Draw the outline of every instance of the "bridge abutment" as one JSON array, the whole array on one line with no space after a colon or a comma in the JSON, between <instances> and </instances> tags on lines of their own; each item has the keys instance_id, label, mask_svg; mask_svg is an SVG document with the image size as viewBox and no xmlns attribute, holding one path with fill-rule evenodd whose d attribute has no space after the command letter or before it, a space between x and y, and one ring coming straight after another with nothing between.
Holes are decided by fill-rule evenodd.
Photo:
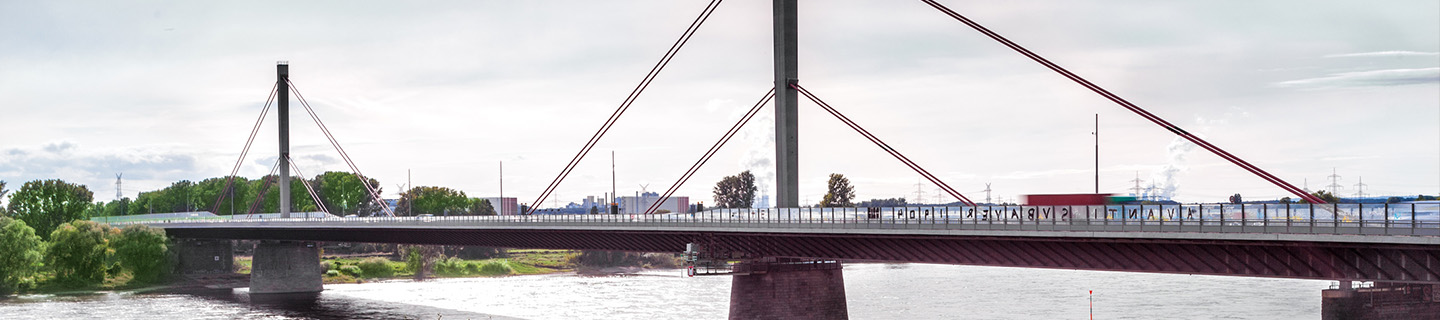
<instances>
[{"instance_id":1,"label":"bridge abutment","mask_svg":"<svg viewBox=\"0 0 1440 320\"><path fill-rule=\"evenodd\" d=\"M323 272L320 268L319 246L313 242L287 241L261 241L256 246L252 264L250 294L301 293L323 291Z\"/></svg>"},{"instance_id":2,"label":"bridge abutment","mask_svg":"<svg viewBox=\"0 0 1440 320\"><path fill-rule=\"evenodd\" d=\"M212 274L228 274L233 272L233 247L232 240L196 239L177 238L172 241L171 251L175 253L175 266L172 270L173 273L183 275Z\"/></svg>"},{"instance_id":3,"label":"bridge abutment","mask_svg":"<svg viewBox=\"0 0 1440 320\"><path fill-rule=\"evenodd\" d=\"M779 261L767 260L740 263L734 266L729 314L729 319L848 319L848 314L841 263L833 261Z\"/></svg>"}]
</instances>

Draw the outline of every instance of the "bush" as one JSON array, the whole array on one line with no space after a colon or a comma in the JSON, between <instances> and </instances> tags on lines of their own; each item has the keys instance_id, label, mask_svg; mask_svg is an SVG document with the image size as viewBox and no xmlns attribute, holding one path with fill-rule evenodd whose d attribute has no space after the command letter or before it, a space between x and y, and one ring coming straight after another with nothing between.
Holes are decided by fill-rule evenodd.
<instances>
[{"instance_id":1,"label":"bush","mask_svg":"<svg viewBox=\"0 0 1440 320\"><path fill-rule=\"evenodd\" d=\"M466 274L479 274L481 271L480 266L481 268L480 264L471 262L472 263L466 263L464 268Z\"/></svg>"},{"instance_id":2,"label":"bush","mask_svg":"<svg viewBox=\"0 0 1440 320\"><path fill-rule=\"evenodd\" d=\"M670 253L647 253L643 255L643 257L648 268L678 268L680 265L678 257L674 254Z\"/></svg>"},{"instance_id":3,"label":"bush","mask_svg":"<svg viewBox=\"0 0 1440 320\"><path fill-rule=\"evenodd\" d=\"M394 269L389 266L389 261L386 259L377 257L373 257L362 261L358 265L362 276L368 278L382 278L394 276Z\"/></svg>"},{"instance_id":4,"label":"bush","mask_svg":"<svg viewBox=\"0 0 1440 320\"><path fill-rule=\"evenodd\" d=\"M168 268L167 258L168 242L163 229L153 228L143 225L131 225L123 229L120 234L111 245L114 249L114 255L124 269L131 271L134 281L145 283L162 280Z\"/></svg>"},{"instance_id":5,"label":"bush","mask_svg":"<svg viewBox=\"0 0 1440 320\"><path fill-rule=\"evenodd\" d=\"M448 257L450 258L440 260L436 262L434 267L436 275L461 276L466 275L465 265L468 263L456 257Z\"/></svg>"},{"instance_id":6,"label":"bush","mask_svg":"<svg viewBox=\"0 0 1440 320\"><path fill-rule=\"evenodd\" d=\"M334 271L356 277L359 277L363 275L363 271L360 267L353 265L344 265L335 270L329 270Z\"/></svg>"},{"instance_id":7,"label":"bush","mask_svg":"<svg viewBox=\"0 0 1440 320\"><path fill-rule=\"evenodd\" d=\"M337 277L341 275L340 271L334 270L327 270L324 275L327 277Z\"/></svg>"},{"instance_id":8,"label":"bush","mask_svg":"<svg viewBox=\"0 0 1440 320\"><path fill-rule=\"evenodd\" d=\"M25 222L4 217L0 217L0 295L33 287L43 256L43 242Z\"/></svg>"},{"instance_id":9,"label":"bush","mask_svg":"<svg viewBox=\"0 0 1440 320\"><path fill-rule=\"evenodd\" d=\"M499 260L492 260L479 267L480 274L491 275L508 275L514 272L513 270L509 265L507 261Z\"/></svg>"},{"instance_id":10,"label":"bush","mask_svg":"<svg viewBox=\"0 0 1440 320\"><path fill-rule=\"evenodd\" d=\"M107 238L119 235L113 228L90 221L77 220L70 223L60 225L51 235L51 246L46 255L47 264L54 270L56 281L66 286L85 286L99 284L104 280L108 267L106 263L109 257Z\"/></svg>"},{"instance_id":11,"label":"bush","mask_svg":"<svg viewBox=\"0 0 1440 320\"><path fill-rule=\"evenodd\" d=\"M322 261L321 264L322 270L337 270L337 265L332 261Z\"/></svg>"}]
</instances>

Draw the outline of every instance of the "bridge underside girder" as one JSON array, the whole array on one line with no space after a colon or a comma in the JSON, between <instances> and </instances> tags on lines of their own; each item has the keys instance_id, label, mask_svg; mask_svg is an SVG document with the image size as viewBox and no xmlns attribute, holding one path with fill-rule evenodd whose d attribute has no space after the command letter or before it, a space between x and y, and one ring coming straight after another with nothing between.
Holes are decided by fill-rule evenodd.
<instances>
[{"instance_id":1,"label":"bridge underside girder","mask_svg":"<svg viewBox=\"0 0 1440 320\"><path fill-rule=\"evenodd\" d=\"M1086 238L1049 238L962 236L900 236L864 234L773 234L746 232L722 232L486 229L302 228L269 229L222 228L167 229L172 236L184 238L258 239L490 246L494 247L662 252L682 252L687 243L697 243L714 253L734 253L733 257L782 257L860 261L928 263L991 266L1289 278L1308 279L1401 282L1440 284L1440 247L1425 245L1366 244L1280 241Z\"/></svg>"}]
</instances>

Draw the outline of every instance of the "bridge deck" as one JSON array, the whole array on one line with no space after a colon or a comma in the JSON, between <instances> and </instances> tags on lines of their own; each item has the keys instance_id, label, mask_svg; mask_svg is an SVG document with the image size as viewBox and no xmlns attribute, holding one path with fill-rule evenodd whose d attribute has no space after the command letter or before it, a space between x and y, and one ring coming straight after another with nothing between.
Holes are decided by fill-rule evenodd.
<instances>
[{"instance_id":1,"label":"bridge deck","mask_svg":"<svg viewBox=\"0 0 1440 320\"><path fill-rule=\"evenodd\" d=\"M1127 217L1051 214L1023 215L1030 208L1020 208L1012 221L1009 214L981 216L939 211L892 210L888 212L808 211L776 212L710 212L693 215L566 215L363 218L161 220L144 222L182 238L259 239L462 245L527 248L680 252L691 242L730 258L779 257L1122 271L1394 282L1440 283L1440 224L1426 220L1294 219L1232 219L1228 216L1164 219L1131 219Z\"/></svg>"}]
</instances>

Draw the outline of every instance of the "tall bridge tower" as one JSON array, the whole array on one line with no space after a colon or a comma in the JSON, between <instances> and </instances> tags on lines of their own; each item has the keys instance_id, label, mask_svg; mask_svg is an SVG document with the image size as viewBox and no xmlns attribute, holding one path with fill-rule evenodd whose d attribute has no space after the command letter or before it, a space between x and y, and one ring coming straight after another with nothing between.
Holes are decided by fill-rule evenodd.
<instances>
[{"instance_id":1,"label":"tall bridge tower","mask_svg":"<svg viewBox=\"0 0 1440 320\"><path fill-rule=\"evenodd\" d=\"M797 6L797 0L773 0L773 26L775 82L775 100L776 194L776 208L793 208L799 206L798 180L798 91L790 85L798 83Z\"/></svg>"}]
</instances>

